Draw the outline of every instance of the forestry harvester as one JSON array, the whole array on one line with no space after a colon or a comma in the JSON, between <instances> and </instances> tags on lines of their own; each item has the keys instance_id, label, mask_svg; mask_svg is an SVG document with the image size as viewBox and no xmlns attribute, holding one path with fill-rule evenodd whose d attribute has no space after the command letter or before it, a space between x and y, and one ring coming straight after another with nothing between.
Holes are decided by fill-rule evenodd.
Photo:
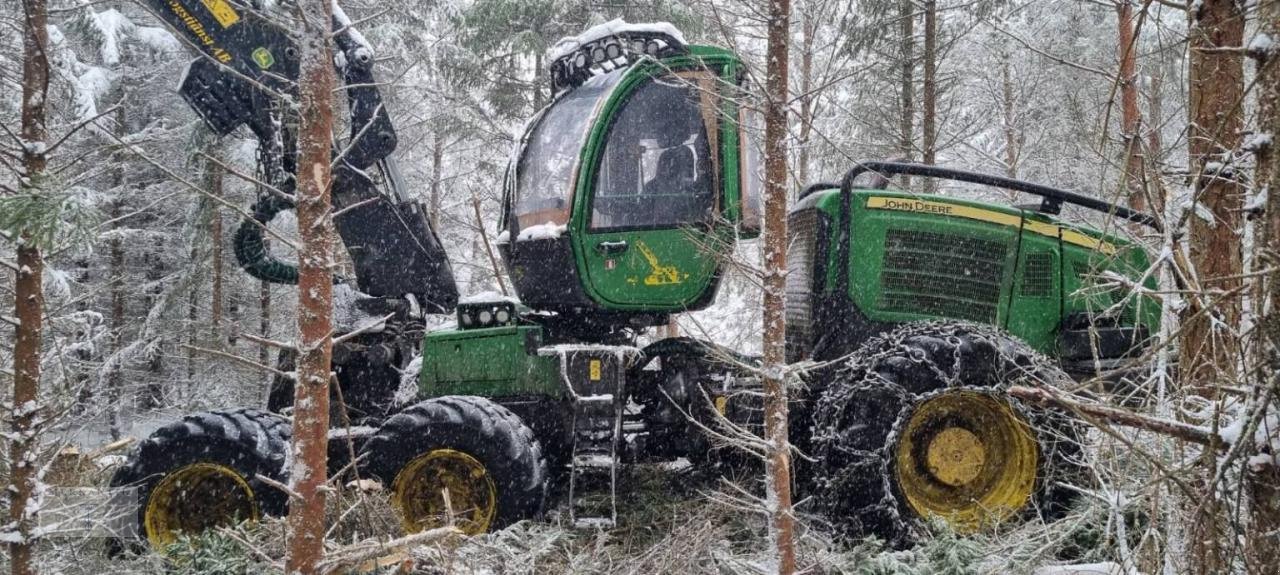
<instances>
[{"instance_id":1,"label":"forestry harvester","mask_svg":"<svg viewBox=\"0 0 1280 575\"><path fill-rule=\"evenodd\" d=\"M759 234L759 165L749 141L744 63L724 48L688 44L671 26L608 23L558 45L550 64L553 99L521 135L505 184L497 245L518 298L459 298L449 262L420 205L402 194L392 155L397 138L372 74L373 51L337 9L335 66L345 86L351 136L340 141L332 191L337 228L354 264L353 296L340 303L385 321L334 346L335 405L344 405L354 426L335 416L329 471L377 479L410 533L451 520L468 534L492 531L561 504L576 525L613 526L620 465L685 457L698 464L732 461L717 438L730 424L753 430L761 421L756 358L690 337L647 339L673 315L711 305L736 241ZM1148 256L1125 240L1055 218L1064 202L1147 225L1150 218L1084 196L1016 180L908 163L857 163L840 182L807 187L790 212L786 325L788 360L811 365L792 397L793 442L814 460L800 464L798 486L847 535L874 534L905 544L922 517L939 516L962 532L1037 512L1061 513L1069 484L1081 480L1079 428L1066 414L1023 404L1005 393L1009 385L1054 385L1129 357L1157 329L1157 310L1140 300L1089 288L1091 276L1141 283ZM247 273L268 282L294 283L297 271L265 250L262 228L292 204L295 112L284 102L297 90L298 53L289 36L254 9L230 0L149 0L156 14L202 52L182 78L181 94L214 131L224 135L245 124L259 140L264 174L281 193L264 193L236 234L235 254ZM292 381L276 377L266 406L195 413L158 430L138 445L112 483L135 488L137 535L162 548L181 533L287 511L287 496L271 485L288 482ZM953 180L1031 194L1042 199L1035 207L1017 207L888 189L889 176ZM456 314L456 326L428 331L427 314ZM278 369L291 372L293 358L285 352Z\"/></svg>"}]
</instances>

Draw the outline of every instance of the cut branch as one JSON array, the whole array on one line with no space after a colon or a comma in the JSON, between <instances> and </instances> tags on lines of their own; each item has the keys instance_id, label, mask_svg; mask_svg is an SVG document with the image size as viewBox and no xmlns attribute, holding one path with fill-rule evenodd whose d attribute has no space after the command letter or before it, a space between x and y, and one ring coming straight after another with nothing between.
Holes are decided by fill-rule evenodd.
<instances>
[{"instance_id":1,"label":"cut branch","mask_svg":"<svg viewBox=\"0 0 1280 575\"><path fill-rule=\"evenodd\" d=\"M1206 429L1179 422L1150 417L1124 410L1096 404L1087 403L1068 398L1058 392L1045 388L1036 388L1020 386L1012 386L1007 390L1010 396L1042 406L1054 407L1101 419L1113 424L1146 430L1201 445L1214 447L1225 450L1227 444L1221 436Z\"/></svg>"}]
</instances>

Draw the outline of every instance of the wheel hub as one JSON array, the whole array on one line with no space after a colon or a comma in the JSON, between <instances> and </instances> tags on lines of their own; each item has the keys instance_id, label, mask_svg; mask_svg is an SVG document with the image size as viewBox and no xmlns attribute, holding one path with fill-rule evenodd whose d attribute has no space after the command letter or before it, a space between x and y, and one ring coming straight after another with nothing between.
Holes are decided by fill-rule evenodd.
<instances>
[{"instance_id":1,"label":"wheel hub","mask_svg":"<svg viewBox=\"0 0 1280 575\"><path fill-rule=\"evenodd\" d=\"M930 474L943 483L953 486L960 486L970 483L980 475L986 458L985 448L978 436L963 427L949 427L941 431L930 440L927 451L927 463Z\"/></svg>"},{"instance_id":2,"label":"wheel hub","mask_svg":"<svg viewBox=\"0 0 1280 575\"><path fill-rule=\"evenodd\" d=\"M392 486L393 505L400 510L405 532L412 533L447 525L451 515L455 526L466 534L475 535L487 532L496 514L497 506L496 486L483 463L466 453L450 449L436 449L421 455L412 460L397 473Z\"/></svg>"},{"instance_id":3,"label":"wheel hub","mask_svg":"<svg viewBox=\"0 0 1280 575\"><path fill-rule=\"evenodd\" d=\"M162 549L177 540L179 533L194 534L216 526L231 524L238 520L258 520L259 512L252 490L245 479L235 470L219 464L203 462L186 465L167 474L150 493L143 515L143 525L147 537L153 548Z\"/></svg>"},{"instance_id":4,"label":"wheel hub","mask_svg":"<svg viewBox=\"0 0 1280 575\"><path fill-rule=\"evenodd\" d=\"M959 532L972 532L984 526L1010 518L1030 501L1035 485L1039 455L1038 447L1028 423L1007 401L993 394L974 391L953 391L929 398L916 406L903 427L893 452L896 483L910 508L922 517L938 516Z\"/></svg>"}]
</instances>

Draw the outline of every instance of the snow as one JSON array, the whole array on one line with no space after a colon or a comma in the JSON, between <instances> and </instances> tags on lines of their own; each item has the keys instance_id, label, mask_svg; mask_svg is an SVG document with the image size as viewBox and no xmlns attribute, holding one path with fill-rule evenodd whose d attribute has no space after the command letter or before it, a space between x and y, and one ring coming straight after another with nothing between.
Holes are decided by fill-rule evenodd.
<instances>
[{"instance_id":1,"label":"snow","mask_svg":"<svg viewBox=\"0 0 1280 575\"><path fill-rule=\"evenodd\" d=\"M332 294L333 316L333 327L336 332L347 333L366 328L365 331L372 332L380 331L382 327L369 327L382 321L382 316L370 314L359 308L358 302L366 300L377 299L359 291L350 284L343 283L334 285Z\"/></svg>"},{"instance_id":2,"label":"snow","mask_svg":"<svg viewBox=\"0 0 1280 575\"><path fill-rule=\"evenodd\" d=\"M463 297L459 299L459 304L475 304L498 303L507 303L520 304L520 300L515 297L504 295L500 293L492 291L485 291L478 294Z\"/></svg>"},{"instance_id":3,"label":"snow","mask_svg":"<svg viewBox=\"0 0 1280 575\"><path fill-rule=\"evenodd\" d=\"M341 27L345 28L346 32L356 44L360 45L360 49L367 51L370 58L375 54L371 43L353 26L351 21L340 6L335 2L333 5L333 17Z\"/></svg>"},{"instance_id":4,"label":"snow","mask_svg":"<svg viewBox=\"0 0 1280 575\"><path fill-rule=\"evenodd\" d=\"M1247 213L1261 213L1266 206L1268 189L1264 186L1251 196L1247 200L1242 209ZM1245 253L1252 253L1252 250L1246 250Z\"/></svg>"},{"instance_id":5,"label":"snow","mask_svg":"<svg viewBox=\"0 0 1280 575\"><path fill-rule=\"evenodd\" d=\"M1247 52L1253 55L1263 56L1275 49L1275 41L1266 33L1258 33L1252 38L1247 47Z\"/></svg>"},{"instance_id":6,"label":"snow","mask_svg":"<svg viewBox=\"0 0 1280 575\"><path fill-rule=\"evenodd\" d=\"M606 468L614 466L613 458L603 455L582 455L574 458L574 465L578 467Z\"/></svg>"},{"instance_id":7,"label":"snow","mask_svg":"<svg viewBox=\"0 0 1280 575\"><path fill-rule=\"evenodd\" d=\"M395 405L405 406L413 403L417 396L419 389L419 379L423 362L422 356L418 354L400 373L400 384L396 391L393 401Z\"/></svg>"},{"instance_id":8,"label":"snow","mask_svg":"<svg viewBox=\"0 0 1280 575\"><path fill-rule=\"evenodd\" d=\"M1273 137L1270 133L1262 132L1260 133L1252 133L1245 137L1241 145L1242 149L1248 151L1258 151L1270 147L1273 141Z\"/></svg>"},{"instance_id":9,"label":"snow","mask_svg":"<svg viewBox=\"0 0 1280 575\"><path fill-rule=\"evenodd\" d=\"M521 230L517 237L517 241L527 241L559 238L559 237L568 230L566 225L558 225L551 222L532 226Z\"/></svg>"},{"instance_id":10,"label":"snow","mask_svg":"<svg viewBox=\"0 0 1280 575\"><path fill-rule=\"evenodd\" d=\"M143 26L136 26L134 30L134 37L140 42L155 51L176 54L182 51L182 45L172 34L163 28Z\"/></svg>"},{"instance_id":11,"label":"snow","mask_svg":"<svg viewBox=\"0 0 1280 575\"><path fill-rule=\"evenodd\" d=\"M1138 572L1128 569L1114 562L1102 562L1098 563L1065 565L1040 567L1034 571L1032 575L1130 575Z\"/></svg>"},{"instance_id":12,"label":"snow","mask_svg":"<svg viewBox=\"0 0 1280 575\"><path fill-rule=\"evenodd\" d=\"M660 33L668 35L681 44L687 44L682 33L673 25L666 22L630 24L619 18L592 27L576 36L563 38L556 42L547 52L547 61L554 61L572 53L585 44L608 37L628 33Z\"/></svg>"},{"instance_id":13,"label":"snow","mask_svg":"<svg viewBox=\"0 0 1280 575\"><path fill-rule=\"evenodd\" d=\"M353 426L348 429L344 428L329 429L328 436L329 439L340 439L370 436L376 433L377 429L369 426Z\"/></svg>"},{"instance_id":14,"label":"snow","mask_svg":"<svg viewBox=\"0 0 1280 575\"><path fill-rule=\"evenodd\" d=\"M134 24L118 10L112 8L91 14L93 26L101 33L101 42L99 48L100 56L104 64L111 66L119 65L121 50L120 43L134 31Z\"/></svg>"}]
</instances>

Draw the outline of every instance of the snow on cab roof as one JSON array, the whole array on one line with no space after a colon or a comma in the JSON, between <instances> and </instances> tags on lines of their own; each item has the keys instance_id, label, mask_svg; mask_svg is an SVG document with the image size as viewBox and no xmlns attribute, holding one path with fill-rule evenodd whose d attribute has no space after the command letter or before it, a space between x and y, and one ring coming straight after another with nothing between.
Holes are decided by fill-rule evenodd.
<instances>
[{"instance_id":1,"label":"snow on cab roof","mask_svg":"<svg viewBox=\"0 0 1280 575\"><path fill-rule=\"evenodd\" d=\"M553 45L547 52L547 61L554 61L570 54L584 45L604 38L632 33L657 33L667 35L681 44L687 44L683 35L675 26L667 22L630 24L619 18L592 27L576 36L562 38Z\"/></svg>"}]
</instances>

